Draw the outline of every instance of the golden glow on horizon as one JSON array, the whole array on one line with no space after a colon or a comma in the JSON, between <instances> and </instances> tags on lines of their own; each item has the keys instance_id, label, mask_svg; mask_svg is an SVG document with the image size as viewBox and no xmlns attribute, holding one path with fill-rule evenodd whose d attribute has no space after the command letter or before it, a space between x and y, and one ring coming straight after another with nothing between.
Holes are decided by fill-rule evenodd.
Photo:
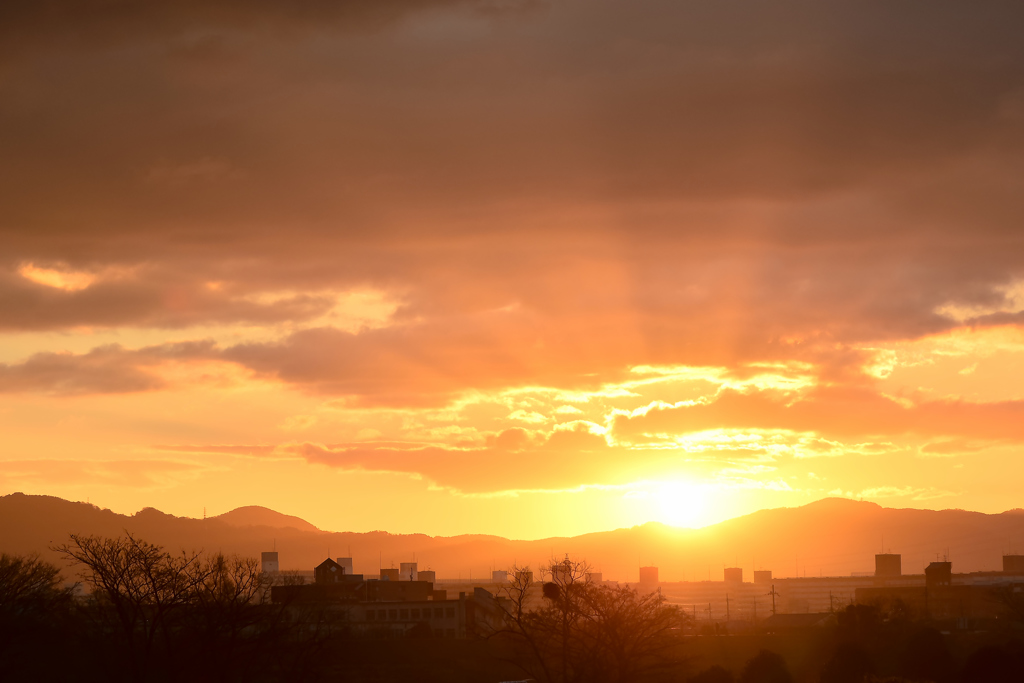
<instances>
[{"instance_id":1,"label":"golden glow on horizon","mask_svg":"<svg viewBox=\"0 0 1024 683\"><path fill-rule=\"evenodd\" d=\"M1005 61L1019 50L1011 31L979 30L981 20L1011 27L1015 10L953 10L916 24L904 3L872 3L870 20L847 22L842 7L791 17L759 2L738 18L725 4L597 1L522 12L514 2L312 3L307 13L258 2L211 13L200 3L175 3L165 22L161 3L118 3L75 24L76 41L48 3L29 3L6 24L0 138L0 494L17 490L93 501L128 513L151 504L175 515L258 503L326 527L438 533L487 532L533 538L659 521L696 527L764 507L797 505L838 492L895 506L959 507L992 512L1024 505L1024 261L1020 215L1024 174L1019 73ZM139 21L135 4L159 20ZM907 42L908 20L921 37Z\"/></svg>"},{"instance_id":2,"label":"golden glow on horizon","mask_svg":"<svg viewBox=\"0 0 1024 683\"><path fill-rule=\"evenodd\" d=\"M700 527L765 506L796 504L837 493L885 503L985 508L983 501L966 502L960 471L963 451L975 459L1000 457L1006 445L973 439L892 436L882 439L820 435L812 430L703 427L688 416L691 409L718 409L724 391L733 392L729 411L767 405L800 406L783 389L789 382L728 388L727 375L709 383L708 373L682 368L626 390L614 383L567 399L566 392L552 388L475 391L439 407L348 407L345 402L289 390L278 381L223 360L161 360L147 370L165 382L164 390L139 394L66 397L56 402L44 397L0 396L0 422L14 463L0 477L4 489L92 499L128 513L152 503L176 514L189 514L194 505L223 497L226 507L264 503L331 529L355 525L332 517L306 494L313 479L323 484L322 496L345 480L360 480L356 500L390 496L398 481L418 513L410 519L403 504L370 528L447 533L490 530L520 537L538 537L658 521L675 526ZM1024 353L1019 332L993 329L988 341L964 331L895 349L900 362L884 382L897 381L904 372L929 373L930 382L976 380L992 362ZM508 528L501 521L527 499L568 514ZM34 426L41 419L52 420L48 450L69 459L64 469L55 458L35 468L17 454L38 448L42 438ZM608 486L579 489L576 453L585 458L587 478ZM941 462L927 481L917 482L922 458ZM231 475L246 471L236 497L224 496ZM886 477L856 464L886 457ZM465 528L465 509L494 509L474 517L474 528ZM958 372L967 362L980 364L970 376ZM163 450L158 444L189 446L182 450ZM492 461L496 467L470 467L481 461ZM801 378L809 371L802 365L793 369Z\"/></svg>"}]
</instances>

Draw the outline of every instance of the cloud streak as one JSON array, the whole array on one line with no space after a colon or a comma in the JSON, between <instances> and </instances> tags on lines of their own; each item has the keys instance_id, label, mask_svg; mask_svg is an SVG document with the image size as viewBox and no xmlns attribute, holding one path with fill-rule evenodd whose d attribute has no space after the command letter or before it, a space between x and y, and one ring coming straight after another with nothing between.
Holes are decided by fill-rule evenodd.
<instances>
[{"instance_id":1,"label":"cloud streak","mask_svg":"<svg viewBox=\"0 0 1024 683\"><path fill-rule=\"evenodd\" d=\"M130 393L156 391L167 387L168 383L155 370L155 366L170 362L209 357L214 346L208 341L164 345L129 351L117 345L100 347L84 354L58 353L38 353L19 364L0 364L0 393L41 393L63 396Z\"/></svg>"},{"instance_id":2,"label":"cloud streak","mask_svg":"<svg viewBox=\"0 0 1024 683\"><path fill-rule=\"evenodd\" d=\"M680 434L717 428L783 429L798 433L814 433L827 437L850 438L901 436L905 435L965 437L979 439L1024 439L1024 401L1007 401L991 403L974 403L963 401L924 401L908 405L868 390L819 388L794 401L770 392L745 394L728 390L712 401L690 405L656 405L633 413L614 415L609 431L616 440L627 443L649 441L655 434Z\"/></svg>"}]
</instances>

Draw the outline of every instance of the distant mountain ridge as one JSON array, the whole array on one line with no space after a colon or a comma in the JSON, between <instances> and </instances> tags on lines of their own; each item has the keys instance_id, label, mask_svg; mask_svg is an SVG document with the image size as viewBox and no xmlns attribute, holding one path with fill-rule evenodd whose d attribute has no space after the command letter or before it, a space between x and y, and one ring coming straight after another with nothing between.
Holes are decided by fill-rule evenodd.
<instances>
[{"instance_id":1,"label":"distant mountain ridge","mask_svg":"<svg viewBox=\"0 0 1024 683\"><path fill-rule=\"evenodd\" d=\"M302 531L321 532L316 526L298 517L283 514L262 506L244 506L211 518L235 527L263 526L275 528L292 528Z\"/></svg>"},{"instance_id":2,"label":"distant mountain ridge","mask_svg":"<svg viewBox=\"0 0 1024 683\"><path fill-rule=\"evenodd\" d=\"M577 536L522 541L486 535L435 537L419 534L326 532L299 518L254 505L206 519L176 517L148 507L129 517L85 503L17 493L0 497L0 552L38 553L51 560L59 560L51 548L67 540L69 533L114 536L128 532L171 549L200 549L252 556L276 548L283 569L310 569L328 556L352 555L357 573L376 574L380 568L415 559L421 568L436 569L439 578L482 578L495 568L504 570L514 563L535 567L566 554L586 561L611 580L637 581L639 565L658 565L662 581L721 579L724 566L743 567L748 581L752 569L770 569L778 576L848 575L855 571L872 571L874 554L884 550L903 554L903 573L920 573L926 563L948 554L956 572L1000 569L1003 552L1024 552L1024 516L1019 509L993 515L961 510L891 509L870 502L831 498L798 507L767 509L700 529L679 529L656 523Z\"/></svg>"}]
</instances>

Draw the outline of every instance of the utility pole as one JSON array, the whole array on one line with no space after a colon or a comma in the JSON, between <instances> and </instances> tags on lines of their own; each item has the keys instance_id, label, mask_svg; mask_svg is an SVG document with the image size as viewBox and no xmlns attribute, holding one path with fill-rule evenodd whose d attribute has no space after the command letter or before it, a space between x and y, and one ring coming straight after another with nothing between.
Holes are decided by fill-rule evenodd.
<instances>
[{"instance_id":1,"label":"utility pole","mask_svg":"<svg viewBox=\"0 0 1024 683\"><path fill-rule=\"evenodd\" d=\"M728 623L730 620L730 609L729 596L730 595L726 594L726 609L727 617L726 622Z\"/></svg>"},{"instance_id":2,"label":"utility pole","mask_svg":"<svg viewBox=\"0 0 1024 683\"><path fill-rule=\"evenodd\" d=\"M772 598L772 614L775 615L776 613L776 596L779 595L777 592L774 584L772 584L772 588L769 594Z\"/></svg>"}]
</instances>

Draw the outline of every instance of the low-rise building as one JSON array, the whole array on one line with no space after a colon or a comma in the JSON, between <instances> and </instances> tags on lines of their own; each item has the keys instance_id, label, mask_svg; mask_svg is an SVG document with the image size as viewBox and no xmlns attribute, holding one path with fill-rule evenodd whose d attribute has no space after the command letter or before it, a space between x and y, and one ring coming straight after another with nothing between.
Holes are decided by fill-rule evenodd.
<instances>
[{"instance_id":1,"label":"low-rise building","mask_svg":"<svg viewBox=\"0 0 1024 683\"><path fill-rule=\"evenodd\" d=\"M457 600L448 600L446 590L435 590L432 582L417 580L366 580L363 575L346 573L344 566L328 558L314 569L314 582L307 584L292 583L271 586L271 600L316 621L322 628L324 624L347 631L387 637L405 636L414 637L465 638L481 631L477 626L480 620L493 625L502 619L501 599L481 588L476 588L471 596L461 591Z\"/></svg>"}]
</instances>

